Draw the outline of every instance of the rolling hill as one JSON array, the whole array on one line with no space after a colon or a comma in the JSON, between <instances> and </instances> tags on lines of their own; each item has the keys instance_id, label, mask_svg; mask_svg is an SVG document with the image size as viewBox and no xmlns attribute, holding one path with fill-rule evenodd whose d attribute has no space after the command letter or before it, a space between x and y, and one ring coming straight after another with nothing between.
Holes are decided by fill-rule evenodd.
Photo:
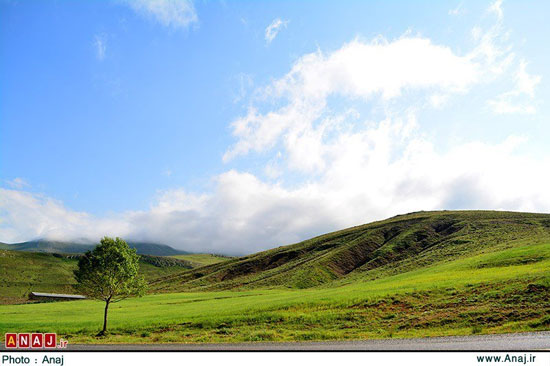
<instances>
[{"instance_id":1,"label":"rolling hill","mask_svg":"<svg viewBox=\"0 0 550 366\"><path fill-rule=\"evenodd\" d=\"M35 252L81 254L94 248L95 244L86 244L62 241L56 241L41 239L13 244L6 244L0 243L0 249ZM141 242L128 242L129 246L136 249L138 254L160 256L171 256L189 254L188 252L178 250L164 244Z\"/></svg>"},{"instance_id":2,"label":"rolling hill","mask_svg":"<svg viewBox=\"0 0 550 366\"><path fill-rule=\"evenodd\" d=\"M194 268L200 267L217 263L226 261L232 259L232 257L220 255L212 254L208 254L202 253L204 254L188 254L171 256L174 258L187 261L191 263Z\"/></svg>"},{"instance_id":3,"label":"rolling hill","mask_svg":"<svg viewBox=\"0 0 550 366\"><path fill-rule=\"evenodd\" d=\"M152 285L158 291L221 290L239 288L306 288L324 285L334 285L383 277L483 253L500 251L515 246L528 245L521 240L550 240L550 215L494 211L442 211L438 212L421 212L397 216L392 218L323 235L292 245L284 246L255 254L230 260L159 279ZM537 261L543 259L535 257L527 260Z\"/></svg>"}]
</instances>

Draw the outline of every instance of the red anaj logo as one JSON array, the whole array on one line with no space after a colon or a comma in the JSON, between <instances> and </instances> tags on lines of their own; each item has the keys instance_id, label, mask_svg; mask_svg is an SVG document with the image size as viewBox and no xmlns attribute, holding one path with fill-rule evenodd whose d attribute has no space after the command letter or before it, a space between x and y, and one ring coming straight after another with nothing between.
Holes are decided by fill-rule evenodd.
<instances>
[{"instance_id":1,"label":"red anaj logo","mask_svg":"<svg viewBox=\"0 0 550 366\"><path fill-rule=\"evenodd\" d=\"M59 340L59 344L57 344L57 333L5 333L5 348L31 349L44 348L48 349L57 348L67 348L68 341L61 339Z\"/></svg>"}]
</instances>

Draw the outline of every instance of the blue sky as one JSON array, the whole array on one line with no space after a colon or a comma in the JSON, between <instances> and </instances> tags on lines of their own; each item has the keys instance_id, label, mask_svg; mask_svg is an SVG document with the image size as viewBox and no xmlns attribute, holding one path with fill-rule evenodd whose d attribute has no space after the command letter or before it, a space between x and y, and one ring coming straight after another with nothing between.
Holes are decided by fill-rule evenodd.
<instances>
[{"instance_id":1,"label":"blue sky","mask_svg":"<svg viewBox=\"0 0 550 366\"><path fill-rule=\"evenodd\" d=\"M548 2L476 1L422 2L382 1L224 2L149 0L121 1L0 1L0 241L13 242L42 237L95 240L104 235L119 235L131 239L163 242L183 249L241 254L285 244L325 232L410 211L438 209L502 209L547 212L550 208L549 178L550 142L548 70L550 55L545 36L550 33Z\"/></svg>"}]
</instances>

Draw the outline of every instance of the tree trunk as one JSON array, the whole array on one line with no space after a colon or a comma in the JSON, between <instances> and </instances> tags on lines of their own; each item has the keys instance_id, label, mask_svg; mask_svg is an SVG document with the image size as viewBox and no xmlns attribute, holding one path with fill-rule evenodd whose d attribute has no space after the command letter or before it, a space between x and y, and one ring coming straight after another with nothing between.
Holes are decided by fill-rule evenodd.
<instances>
[{"instance_id":1,"label":"tree trunk","mask_svg":"<svg viewBox=\"0 0 550 366\"><path fill-rule=\"evenodd\" d=\"M102 335L106 334L107 329L107 325L108 309L110 301L111 300L107 300L106 303L104 313L104 318L103 329L101 333Z\"/></svg>"}]
</instances>

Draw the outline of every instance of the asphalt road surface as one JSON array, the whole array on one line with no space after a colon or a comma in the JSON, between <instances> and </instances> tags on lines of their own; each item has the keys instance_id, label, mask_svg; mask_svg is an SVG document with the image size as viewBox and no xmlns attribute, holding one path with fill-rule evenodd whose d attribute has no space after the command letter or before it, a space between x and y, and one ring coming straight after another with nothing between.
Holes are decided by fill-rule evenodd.
<instances>
[{"instance_id":1,"label":"asphalt road surface","mask_svg":"<svg viewBox=\"0 0 550 366\"><path fill-rule=\"evenodd\" d=\"M209 344L107 344L100 345L80 344L69 344L67 350L104 351L130 350L167 351L317 351L328 350L343 351L378 350L382 351L389 350L398 350L403 351L420 350L424 351L435 350L464 350L468 351L487 350L508 350L513 351L536 350L550 350L550 331L540 332L470 336L397 339L346 341L307 342L295 342L231 343Z\"/></svg>"}]
</instances>

